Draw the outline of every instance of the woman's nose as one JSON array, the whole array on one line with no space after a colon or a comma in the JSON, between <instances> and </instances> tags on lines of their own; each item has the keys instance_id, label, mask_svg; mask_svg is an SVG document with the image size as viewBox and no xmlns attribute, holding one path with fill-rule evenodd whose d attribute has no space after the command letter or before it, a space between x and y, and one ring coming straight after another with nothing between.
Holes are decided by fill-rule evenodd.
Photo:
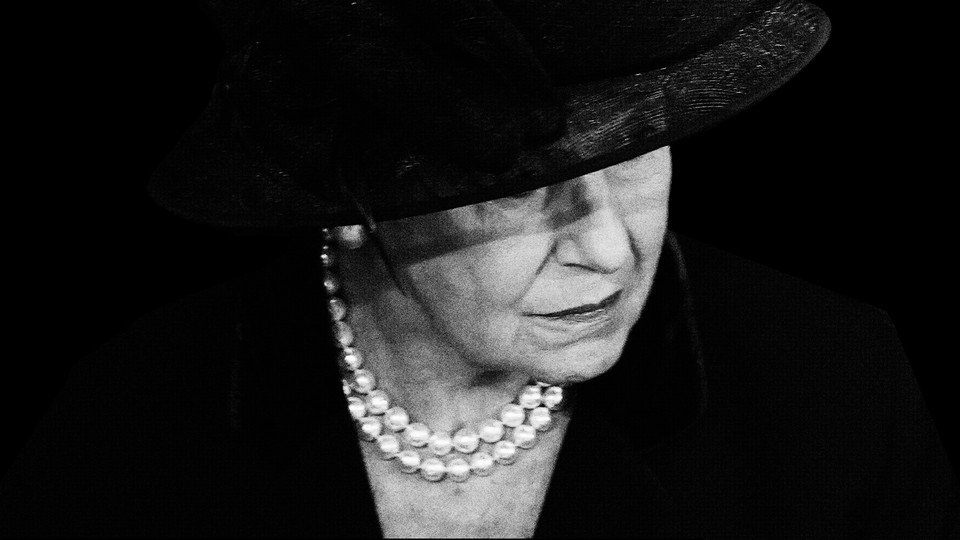
<instances>
[{"instance_id":1,"label":"woman's nose","mask_svg":"<svg viewBox=\"0 0 960 540\"><path fill-rule=\"evenodd\" d=\"M633 254L630 236L617 206L612 199L612 194L602 170L573 180L567 201L570 219L559 231L555 251L558 262L565 266L579 266L603 273L614 273L632 262Z\"/></svg>"}]
</instances>

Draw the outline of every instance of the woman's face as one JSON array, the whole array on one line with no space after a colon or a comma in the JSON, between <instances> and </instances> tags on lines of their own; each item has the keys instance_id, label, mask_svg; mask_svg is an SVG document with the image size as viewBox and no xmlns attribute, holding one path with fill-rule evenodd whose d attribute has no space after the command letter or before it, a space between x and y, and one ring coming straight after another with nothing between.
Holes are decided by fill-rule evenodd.
<instances>
[{"instance_id":1,"label":"woman's face","mask_svg":"<svg viewBox=\"0 0 960 540\"><path fill-rule=\"evenodd\" d=\"M665 233L671 175L670 148L665 147L632 160L566 182L511 197L426 215L381 223L380 232L391 257L413 300L432 323L433 330L475 368L524 372L540 380L560 383L581 381L601 374L615 364L648 296Z\"/></svg>"}]
</instances>

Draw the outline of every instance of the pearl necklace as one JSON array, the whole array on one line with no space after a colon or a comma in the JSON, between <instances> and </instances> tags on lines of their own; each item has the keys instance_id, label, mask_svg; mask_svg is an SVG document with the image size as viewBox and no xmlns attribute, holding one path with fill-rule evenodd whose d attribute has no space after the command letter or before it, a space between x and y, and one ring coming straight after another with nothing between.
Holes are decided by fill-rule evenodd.
<instances>
[{"instance_id":1,"label":"pearl necklace","mask_svg":"<svg viewBox=\"0 0 960 540\"><path fill-rule=\"evenodd\" d=\"M413 421L403 408L394 404L385 390L377 388L376 376L363 366L363 355L354 346L354 332L345 320L349 312L345 301L339 296L341 284L335 272L336 253L330 244L331 233L324 228L320 258L323 269L323 283L327 296L327 305L333 324L332 332L335 344L339 347L338 362L341 370L343 391L349 412L354 420L360 438L376 444L381 457L386 460L395 460L403 473L418 473L425 480L436 482L446 478L462 483L472 476L488 476L497 465L509 465L515 462L521 451L534 447L539 432L547 432L553 425L552 412L559 409L564 397L562 387L532 380L520 390L515 401L505 405L500 409L499 418L484 419L476 428L464 427L452 434L432 430L423 423ZM353 248L362 242L356 235Z\"/></svg>"}]
</instances>

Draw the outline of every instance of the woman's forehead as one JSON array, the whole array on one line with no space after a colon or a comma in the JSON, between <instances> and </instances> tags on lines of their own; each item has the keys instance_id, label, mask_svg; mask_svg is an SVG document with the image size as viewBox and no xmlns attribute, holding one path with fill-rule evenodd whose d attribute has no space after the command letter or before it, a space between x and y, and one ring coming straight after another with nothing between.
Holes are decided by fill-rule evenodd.
<instances>
[{"instance_id":1,"label":"woman's forehead","mask_svg":"<svg viewBox=\"0 0 960 540\"><path fill-rule=\"evenodd\" d=\"M621 196L644 195L661 192L664 185L668 186L671 169L669 146L667 146L586 175L517 195L432 213L384 222L389 240L401 242L406 245L435 249L467 246L521 234L534 234L555 229L574 222L589 215L596 207L592 200L598 196L588 188L588 184L602 181L631 185L629 192L618 192Z\"/></svg>"},{"instance_id":2,"label":"woman's forehead","mask_svg":"<svg viewBox=\"0 0 960 540\"><path fill-rule=\"evenodd\" d=\"M671 154L669 146L664 146L646 153L629 160L624 161L598 171L615 177L634 176L641 176L641 179L664 175L669 175L671 171Z\"/></svg>"},{"instance_id":3,"label":"woman's forehead","mask_svg":"<svg viewBox=\"0 0 960 540\"><path fill-rule=\"evenodd\" d=\"M525 192L526 194L537 193L548 195L568 190L589 179L604 178L641 184L657 180L669 180L672 170L670 147L665 146L588 174ZM423 228L429 231L433 226L444 223L453 225L470 220L465 218L474 215L483 215L495 209L510 210L523 206L522 193L515 195L427 214L400 219L392 222L408 224L417 228Z\"/></svg>"}]
</instances>

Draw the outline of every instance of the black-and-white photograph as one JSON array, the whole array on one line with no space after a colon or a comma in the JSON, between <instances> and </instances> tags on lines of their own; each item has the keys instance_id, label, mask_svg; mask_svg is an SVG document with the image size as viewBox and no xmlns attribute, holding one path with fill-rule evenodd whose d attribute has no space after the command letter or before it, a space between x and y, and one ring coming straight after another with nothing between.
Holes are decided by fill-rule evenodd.
<instances>
[{"instance_id":1,"label":"black-and-white photograph","mask_svg":"<svg viewBox=\"0 0 960 540\"><path fill-rule=\"evenodd\" d=\"M947 291L953 274L945 161L949 102L932 13L922 5L852 5L834 0L465 0L394 2L383 0L154 0L126 4L59 7L28 17L9 67L14 138L10 176L12 340L1 380L7 432L0 475L0 538L362 537L367 538L960 538L954 335Z\"/></svg>"}]
</instances>

